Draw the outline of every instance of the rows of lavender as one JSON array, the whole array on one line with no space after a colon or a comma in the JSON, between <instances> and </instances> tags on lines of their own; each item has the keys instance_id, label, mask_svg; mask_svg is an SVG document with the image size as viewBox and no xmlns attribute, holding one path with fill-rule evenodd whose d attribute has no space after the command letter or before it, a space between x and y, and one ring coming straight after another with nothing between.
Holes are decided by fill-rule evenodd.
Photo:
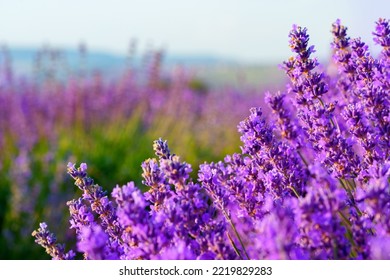
<instances>
[{"instance_id":1,"label":"rows of lavender","mask_svg":"<svg viewBox=\"0 0 390 280\"><path fill-rule=\"evenodd\" d=\"M74 243L73 230L69 229L69 213L66 202L76 195L76 190L71 185L71 179L66 176L66 165L69 161L94 163L89 170L91 176L98 177L100 183L110 191L115 187L114 182L122 184L134 180L140 187L142 180L139 176L144 159L153 155L148 143L161 136L169 140L186 159L198 165L205 161L216 160L238 149L239 142L237 130L230 125L244 118L251 103L260 99L261 90L248 87L244 89L210 87L185 69L176 68L169 72L163 69L161 54L158 50L146 54L142 65L130 65L121 72L109 77L103 73L94 72L90 73L81 66L79 71L67 75L61 60L54 58L59 55L50 49L40 53L33 75L22 77L12 69L12 62L4 50L0 56L0 259L40 259L49 257L34 242L31 233L43 219L54 226L60 239L70 244ZM213 145L216 138L220 145ZM83 54L86 61L89 54ZM224 114L225 109L231 114Z\"/></svg>"},{"instance_id":2,"label":"rows of lavender","mask_svg":"<svg viewBox=\"0 0 390 280\"><path fill-rule=\"evenodd\" d=\"M337 20L332 27L333 66L338 69L337 73L324 73L313 56L314 47L309 45L309 37L305 28L294 26L289 35L293 56L282 65L290 80L285 91L267 95L266 100L272 112L270 117L264 115L261 108L252 108L248 117L239 123L238 130L241 135L241 152L226 156L223 161L201 164L196 178L191 177L192 167L169 149L166 141L156 140L153 146L156 157L142 162L142 184L149 189L144 193L132 182L114 188L110 195L87 174L87 165L83 162L79 167L72 163L67 164L67 171L83 196L67 202L70 213L70 227L75 235L76 244L66 247L50 232L46 223L41 223L39 229L33 232L36 242L45 248L47 253L54 259L72 259L76 258L95 259L390 259L390 188L390 105L389 89L390 75L390 22L379 18L374 33L374 40L382 49L377 59L370 54L367 46L360 38L349 39L346 28ZM217 116L229 115L233 111L222 111ZM213 144L220 147L219 137Z\"/></svg>"}]
</instances>

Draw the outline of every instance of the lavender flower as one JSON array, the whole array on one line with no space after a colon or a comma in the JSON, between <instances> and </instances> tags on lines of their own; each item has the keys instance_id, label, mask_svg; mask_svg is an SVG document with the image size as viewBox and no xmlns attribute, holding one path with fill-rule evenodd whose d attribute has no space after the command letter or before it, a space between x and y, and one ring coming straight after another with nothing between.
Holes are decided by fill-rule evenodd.
<instances>
[{"instance_id":1,"label":"lavender flower","mask_svg":"<svg viewBox=\"0 0 390 280\"><path fill-rule=\"evenodd\" d=\"M323 259L390 259L390 202L389 121L388 72L389 22L381 18L377 23L374 41L384 47L378 60L372 57L366 44L359 39L349 39L346 27L338 20L332 25L334 58L339 71L337 78L318 70L319 62L312 56L315 47L309 45L307 29L295 25L290 33L290 48L296 55L284 63L284 69L290 80L286 93L267 94L266 101L272 110L274 121L269 124L260 107L252 108L248 117L239 123L238 129L242 143L241 152L225 156L222 161L200 164L197 180L191 178L192 166L170 151L167 141L159 139L152 144L157 158L146 160L141 164L143 181L148 190L144 193L132 182L114 188L110 196L87 175L87 165L83 163L77 168L73 163L68 163L68 172L82 192L81 197L68 202L70 213L70 227L76 231L78 251L87 259ZM54 259L72 259L74 252L64 253L64 246L57 244L54 236L48 230L43 222L39 230L32 234ZM159 87L155 82L150 88ZM288 99L295 106L289 106Z\"/></svg>"},{"instance_id":2,"label":"lavender flower","mask_svg":"<svg viewBox=\"0 0 390 280\"><path fill-rule=\"evenodd\" d=\"M334 104L325 104L322 98L328 90L327 85L324 84L322 73L318 73L313 71L318 64L316 60L309 57L314 51L313 47L308 47L308 43L309 37L305 28L294 26L289 35L290 39L290 48L296 53L296 57L291 59L285 63L285 69L288 76L290 77L292 85L291 91L295 92L297 96L298 111L298 115L302 121L306 134L316 150L321 153L322 159L330 172L339 178L351 178L357 177L361 169L358 158L353 151L352 147L341 134L333 117Z\"/></svg>"},{"instance_id":3,"label":"lavender flower","mask_svg":"<svg viewBox=\"0 0 390 280\"><path fill-rule=\"evenodd\" d=\"M118 234L122 230L116 219L117 219L112 202L108 198L105 191L103 191L102 187L94 183L93 179L87 176L86 169L87 171L87 165L83 162L77 170L74 164L68 162L68 173L71 177L75 179L75 185L79 187L83 192L83 200L88 203L91 210L99 215L101 225L109 235L113 239L118 241Z\"/></svg>"},{"instance_id":4,"label":"lavender flower","mask_svg":"<svg viewBox=\"0 0 390 280\"><path fill-rule=\"evenodd\" d=\"M296 120L292 115L289 109L285 104L286 95L283 93L277 93L276 95L272 95L268 92L265 97L266 101L273 111L271 112L277 116L276 125L281 134L280 136L288 140L291 145L295 145L298 148L302 146L300 135L301 131L299 125Z\"/></svg>"},{"instance_id":5,"label":"lavender flower","mask_svg":"<svg viewBox=\"0 0 390 280\"><path fill-rule=\"evenodd\" d=\"M77 243L78 250L84 253L84 258L92 260L101 260L118 259L117 251L112 250L113 246L109 241L109 237L105 231L98 225L91 226L86 226L82 227L81 232L80 230L78 245Z\"/></svg>"},{"instance_id":6,"label":"lavender flower","mask_svg":"<svg viewBox=\"0 0 390 280\"><path fill-rule=\"evenodd\" d=\"M388 59L390 56L390 27L389 20L381 18L377 21L375 32L373 32L373 35L375 35L374 40L375 42L383 47L383 55Z\"/></svg>"},{"instance_id":7,"label":"lavender flower","mask_svg":"<svg viewBox=\"0 0 390 280\"><path fill-rule=\"evenodd\" d=\"M75 253L71 250L70 251L66 253L65 250L64 245L60 244L57 243L57 240L54 234L48 231L46 223L40 223L40 228L32 233L32 236L36 238L35 242L40 245L44 248L46 249L46 253L50 255L53 259L60 260L69 260L74 258L75 257Z\"/></svg>"},{"instance_id":8,"label":"lavender flower","mask_svg":"<svg viewBox=\"0 0 390 280\"><path fill-rule=\"evenodd\" d=\"M388 68L385 63L374 59L370 54L368 50L368 46L359 38L350 40L346 35L346 28L340 25L340 20L333 25L335 30L342 29L341 35L337 32L333 32L335 36L335 42L339 41L340 35L346 42L342 49L338 44L334 44L337 56L342 53L349 58L341 61L336 55L336 60L341 68L347 75L349 82L348 90L352 95L351 102L356 103L358 107L364 110L364 114L359 117L362 124L366 126L361 128L359 134L359 141L371 141L371 143L362 143L365 150L365 159L370 166L376 161L382 162L389 154L389 124L388 120L389 110L389 99L386 90L388 90L386 73ZM380 20L377 24L378 33L373 33L377 36L374 40L385 44L386 31L386 21ZM346 119L351 118L351 112L346 111ZM365 124L368 120L371 124ZM369 140L374 138L375 141ZM374 127L371 123L375 123Z\"/></svg>"},{"instance_id":9,"label":"lavender flower","mask_svg":"<svg viewBox=\"0 0 390 280\"><path fill-rule=\"evenodd\" d=\"M268 176L269 190L274 194L275 198L282 198L287 194L294 192L294 196L304 193L304 183L306 179L306 172L296 152L286 143L277 141L275 136L262 118L262 113L260 108L252 108L250 116L239 125L239 130L242 134L241 139L244 144L242 149L244 153L247 153L253 156L259 168L263 170L264 174Z\"/></svg>"},{"instance_id":10,"label":"lavender flower","mask_svg":"<svg viewBox=\"0 0 390 280\"><path fill-rule=\"evenodd\" d=\"M390 258L390 240L388 236L389 235L381 235L376 237L371 240L371 249L370 253L373 260L389 260Z\"/></svg>"},{"instance_id":11,"label":"lavender flower","mask_svg":"<svg viewBox=\"0 0 390 280\"><path fill-rule=\"evenodd\" d=\"M345 259L349 257L351 249L350 241L346 238L347 230L339 217L339 212L343 210L347 199L345 192L341 189L337 188L337 182L316 166L312 172L315 176L315 182L311 182L313 186L321 184L321 188L315 187L309 190L305 198L300 200L295 210L296 222L300 230L300 235L298 239L299 244L309 255L310 259Z\"/></svg>"},{"instance_id":12,"label":"lavender flower","mask_svg":"<svg viewBox=\"0 0 390 280\"><path fill-rule=\"evenodd\" d=\"M71 227L69 228L74 228L76 231L76 233L79 233L83 227L87 226L91 226L95 224L95 219L92 212L90 210L83 202L83 201L80 197L79 199L70 201L66 204L68 205L71 217L70 221Z\"/></svg>"},{"instance_id":13,"label":"lavender flower","mask_svg":"<svg viewBox=\"0 0 390 280\"><path fill-rule=\"evenodd\" d=\"M168 159L172 156L171 155L169 148L167 144L167 141L163 141L161 138L155 141L154 140L153 148L155 152L156 155L161 159Z\"/></svg>"},{"instance_id":14,"label":"lavender flower","mask_svg":"<svg viewBox=\"0 0 390 280\"><path fill-rule=\"evenodd\" d=\"M308 253L299 245L299 229L294 220L294 216L293 209L289 207L285 207L278 205L273 208L269 215L266 215L262 221L256 225L258 242L255 245L257 256L253 258L260 259L308 259L309 257ZM293 203L286 202L287 205L293 205Z\"/></svg>"},{"instance_id":15,"label":"lavender flower","mask_svg":"<svg viewBox=\"0 0 390 280\"><path fill-rule=\"evenodd\" d=\"M362 107L360 103L356 104L357 105L350 104L346 107L343 115L346 120L349 126L349 131L352 135L356 137L364 151L364 159L365 163L371 165L376 160L380 160L382 157L380 149L377 144L375 140L375 136L372 128L368 125L363 113Z\"/></svg>"}]
</instances>

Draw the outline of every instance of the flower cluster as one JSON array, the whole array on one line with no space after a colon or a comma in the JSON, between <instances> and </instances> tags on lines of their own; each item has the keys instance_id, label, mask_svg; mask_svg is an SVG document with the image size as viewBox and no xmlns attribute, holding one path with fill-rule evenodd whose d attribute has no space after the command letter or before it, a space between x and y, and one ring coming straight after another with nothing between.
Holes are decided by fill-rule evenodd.
<instances>
[{"instance_id":1,"label":"flower cluster","mask_svg":"<svg viewBox=\"0 0 390 280\"><path fill-rule=\"evenodd\" d=\"M68 171L83 194L81 198L69 202L71 228L75 229L78 240L77 249L87 259L390 259L390 155L389 66L390 26L388 20L378 19L373 40L383 48L379 58L372 57L361 39L350 39L345 28L338 19L332 26L334 61L340 72L335 77L319 70L317 59L311 57L315 48L309 44L307 29L295 25L290 33L290 47L294 55L282 65L290 80L286 92L267 95L266 100L273 112L268 120L260 108L251 108L249 116L238 125L242 143L241 152L226 156L222 162L200 164L197 181L190 179L191 166L170 151L166 141L158 139L153 146L157 158L147 160L142 164L144 184L150 189L143 194L131 183L113 190L111 199L86 173L86 163L77 168L74 164L68 164ZM56 245L54 236L48 232L44 224L35 234L37 243L43 246L54 259L68 259L74 257L73 253L64 254L64 246Z\"/></svg>"},{"instance_id":2,"label":"flower cluster","mask_svg":"<svg viewBox=\"0 0 390 280\"><path fill-rule=\"evenodd\" d=\"M43 220L49 225L57 224L58 239L73 242L68 231L68 220L63 218L68 212L66 202L75 196L77 189L66 187L69 183L66 172L68 162L83 161L94 165L89 171L91 177L99 177L99 183L111 191L115 182L134 181L143 191L140 162L151 154L150 149L142 143L149 143L161 136L171 141L177 153L188 158L196 169L200 163L217 159L226 154L235 152L239 143L233 123L239 122L247 113L247 109L262 92L261 88L241 84L239 90L231 85L222 87L194 72L160 65L164 60L161 53L154 50L136 54L135 61L144 56L142 65L134 61L125 67L114 67L119 71L104 70L96 71L92 68L94 56L81 50L79 63L64 52L48 48L37 50L32 70L20 74L18 65L10 62L15 53L5 47L0 47L0 206L0 259L37 259L48 258L40 248L31 242L30 232ZM72 205L82 213L87 209L75 201ZM132 146L131 156L124 156L129 150ZM216 138L221 145L213 145ZM222 114L227 109L231 114Z\"/></svg>"},{"instance_id":3,"label":"flower cluster","mask_svg":"<svg viewBox=\"0 0 390 280\"><path fill-rule=\"evenodd\" d=\"M233 239L226 239L224 233L228 231L226 222L218 216L216 209L210 206L208 197L199 185L189 180L190 165L181 161L177 155L171 154L166 142L160 139L154 142L154 149L158 159L149 159L142 163L144 184L149 186L150 190L143 194L132 182L120 187L116 186L112 192L112 201L105 193L87 174L87 166L84 162L78 168L72 163L68 163L68 173L75 181L75 185L83 191L82 197L68 202L71 227L75 229L78 241L77 246L78 251L82 252L85 259L191 259L195 258L208 259L238 258L232 246ZM37 242L50 251L50 255L56 259L73 258L75 254L64 255L63 246L53 244L55 240L54 235L47 232L46 227L41 226L41 230L33 233ZM53 242L47 242L47 235Z\"/></svg>"}]
</instances>

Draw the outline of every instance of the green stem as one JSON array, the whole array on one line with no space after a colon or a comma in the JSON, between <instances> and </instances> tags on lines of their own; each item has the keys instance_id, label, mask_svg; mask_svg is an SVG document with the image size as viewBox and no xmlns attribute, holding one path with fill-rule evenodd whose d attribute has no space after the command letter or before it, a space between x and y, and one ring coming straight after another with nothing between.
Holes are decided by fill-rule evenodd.
<instances>
[{"instance_id":1,"label":"green stem","mask_svg":"<svg viewBox=\"0 0 390 280\"><path fill-rule=\"evenodd\" d=\"M334 128L336 128L339 133L340 133L340 128L336 120L336 119L331 118L330 121L332 124ZM324 108L325 108L325 104L322 99L318 97L319 98L317 98L323 107Z\"/></svg>"},{"instance_id":2,"label":"green stem","mask_svg":"<svg viewBox=\"0 0 390 280\"><path fill-rule=\"evenodd\" d=\"M227 220L231 226L235 234L238 239L243 250L248 260L250 259L248 254L246 250L243 242L233 222L230 218L225 210L223 210L224 215Z\"/></svg>"},{"instance_id":3,"label":"green stem","mask_svg":"<svg viewBox=\"0 0 390 280\"><path fill-rule=\"evenodd\" d=\"M349 187L350 190L353 191L355 189L351 182L349 180L345 180L345 181Z\"/></svg>"},{"instance_id":4,"label":"green stem","mask_svg":"<svg viewBox=\"0 0 390 280\"><path fill-rule=\"evenodd\" d=\"M300 151L301 150L297 150L297 152L300 157L306 166L307 167L308 167L308 163L305 159Z\"/></svg>"},{"instance_id":5,"label":"green stem","mask_svg":"<svg viewBox=\"0 0 390 280\"><path fill-rule=\"evenodd\" d=\"M348 195L352 201L354 200L353 195L351 191L344 183L342 179L338 179L341 184L346 191L347 191ZM359 216L362 216L362 212L361 211L357 206L357 205L354 204L353 206L357 212Z\"/></svg>"},{"instance_id":6,"label":"green stem","mask_svg":"<svg viewBox=\"0 0 390 280\"><path fill-rule=\"evenodd\" d=\"M347 188L342 179L338 179L340 183L344 189L345 190L347 191Z\"/></svg>"},{"instance_id":7,"label":"green stem","mask_svg":"<svg viewBox=\"0 0 390 280\"><path fill-rule=\"evenodd\" d=\"M235 244L232 238L229 233L228 231L227 233L228 239L229 239L234 249L234 250L238 256L239 256L242 261L243 259L243 258L239 250Z\"/></svg>"},{"instance_id":8,"label":"green stem","mask_svg":"<svg viewBox=\"0 0 390 280\"><path fill-rule=\"evenodd\" d=\"M352 178L351 180L353 188L354 188L355 191L357 187L355 180Z\"/></svg>"},{"instance_id":9,"label":"green stem","mask_svg":"<svg viewBox=\"0 0 390 280\"><path fill-rule=\"evenodd\" d=\"M347 218L342 212L340 209L338 212L339 215L345 223L349 226L351 226L351 224L349 220Z\"/></svg>"},{"instance_id":10,"label":"green stem","mask_svg":"<svg viewBox=\"0 0 390 280\"><path fill-rule=\"evenodd\" d=\"M295 195L298 199L300 198L299 194L297 192L294 187L290 186L287 187L291 190L292 190Z\"/></svg>"}]
</instances>

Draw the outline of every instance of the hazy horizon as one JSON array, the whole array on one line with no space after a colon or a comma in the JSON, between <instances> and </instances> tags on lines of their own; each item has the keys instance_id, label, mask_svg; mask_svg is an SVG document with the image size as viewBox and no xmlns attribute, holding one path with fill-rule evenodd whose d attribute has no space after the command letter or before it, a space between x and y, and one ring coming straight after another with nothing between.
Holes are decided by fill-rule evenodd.
<instances>
[{"instance_id":1,"label":"hazy horizon","mask_svg":"<svg viewBox=\"0 0 390 280\"><path fill-rule=\"evenodd\" d=\"M11 1L3 0L0 4L0 42L11 47L25 47L38 48L44 45L49 45L55 48L75 49L81 43L85 43L88 49L115 55L126 55L131 40L136 40L140 52L149 48L164 49L167 54L180 56L193 55L200 55L220 57L246 63L280 63L291 55L288 45L288 33L293 23L307 27L311 38L310 43L314 45L320 60L329 57L331 36L330 31L331 25L338 17L349 29L349 35L353 37L360 36L372 49L373 45L371 34L378 18L389 16L390 4L378 0L370 1L369 9L364 0L354 1L286 1L278 0L270 2L249 0L244 2L235 0L191 1L167 0L163 2L150 0L75 1L41 0L32 1L18 0Z\"/></svg>"}]
</instances>

